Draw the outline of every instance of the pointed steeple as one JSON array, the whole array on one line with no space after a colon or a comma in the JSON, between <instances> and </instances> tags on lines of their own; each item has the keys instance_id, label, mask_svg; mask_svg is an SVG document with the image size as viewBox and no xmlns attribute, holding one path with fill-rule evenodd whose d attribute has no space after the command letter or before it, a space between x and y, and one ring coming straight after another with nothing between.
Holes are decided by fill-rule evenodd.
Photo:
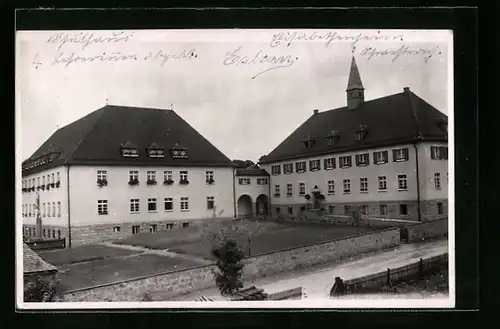
<instances>
[{"instance_id":1,"label":"pointed steeple","mask_svg":"<svg viewBox=\"0 0 500 329\"><path fill-rule=\"evenodd\" d=\"M364 102L364 89L356 62L355 57L353 52L350 70L348 83L346 91L347 101L347 105L349 109L353 109L363 102Z\"/></svg>"}]
</instances>

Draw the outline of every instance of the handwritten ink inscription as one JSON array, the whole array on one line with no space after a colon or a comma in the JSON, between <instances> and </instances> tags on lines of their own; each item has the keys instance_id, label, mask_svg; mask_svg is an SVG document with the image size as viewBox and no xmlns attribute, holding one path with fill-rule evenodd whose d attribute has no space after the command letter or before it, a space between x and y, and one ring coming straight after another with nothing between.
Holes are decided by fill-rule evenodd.
<instances>
[{"instance_id":1,"label":"handwritten ink inscription","mask_svg":"<svg viewBox=\"0 0 500 329\"><path fill-rule=\"evenodd\" d=\"M384 34L379 32L375 35L368 35L363 33L343 34L336 32L326 32L321 34L314 31L312 32L279 32L273 34L269 47L278 47L284 45L287 47L291 46L294 41L324 41L326 46L327 46L334 41L350 41L354 45L361 41L403 41L403 34Z\"/></svg>"},{"instance_id":2,"label":"handwritten ink inscription","mask_svg":"<svg viewBox=\"0 0 500 329\"><path fill-rule=\"evenodd\" d=\"M131 40L134 34L134 32L128 33L121 31L123 32L112 32L108 35L98 35L94 32L89 32L71 33L65 32L57 33L51 36L47 39L47 43L52 44L57 44L57 49L60 50L67 44L77 44L81 45L81 50L85 50L88 46L92 45L103 44L114 44L125 43Z\"/></svg>"},{"instance_id":3,"label":"handwritten ink inscription","mask_svg":"<svg viewBox=\"0 0 500 329\"><path fill-rule=\"evenodd\" d=\"M363 49L359 54L364 57L368 60L375 56L387 56L392 57L392 62L394 62L402 56L423 56L424 62L427 63L433 56L442 54L439 50L439 46L433 47L434 48L413 47L406 45L402 45L397 48L367 47Z\"/></svg>"},{"instance_id":4,"label":"handwritten ink inscription","mask_svg":"<svg viewBox=\"0 0 500 329\"><path fill-rule=\"evenodd\" d=\"M227 66L263 66L265 67L251 78L254 79L258 76L266 72L276 69L280 68L284 68L292 66L299 58L290 54L286 55L271 55L266 53L262 50L250 55L245 55L241 52L243 48L241 45L232 51L225 53L223 64Z\"/></svg>"}]
</instances>

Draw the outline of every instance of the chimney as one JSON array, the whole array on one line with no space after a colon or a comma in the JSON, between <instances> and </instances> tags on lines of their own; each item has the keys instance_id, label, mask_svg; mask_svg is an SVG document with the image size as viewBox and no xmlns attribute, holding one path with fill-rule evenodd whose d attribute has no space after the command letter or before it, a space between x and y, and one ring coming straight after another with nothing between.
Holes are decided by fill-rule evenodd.
<instances>
[{"instance_id":1,"label":"chimney","mask_svg":"<svg viewBox=\"0 0 500 329\"><path fill-rule=\"evenodd\" d=\"M409 92L410 90L410 88L409 87L405 87L403 88L404 92Z\"/></svg>"},{"instance_id":2,"label":"chimney","mask_svg":"<svg viewBox=\"0 0 500 329\"><path fill-rule=\"evenodd\" d=\"M319 113L319 110L317 109L315 109L314 112L315 115Z\"/></svg>"}]
</instances>

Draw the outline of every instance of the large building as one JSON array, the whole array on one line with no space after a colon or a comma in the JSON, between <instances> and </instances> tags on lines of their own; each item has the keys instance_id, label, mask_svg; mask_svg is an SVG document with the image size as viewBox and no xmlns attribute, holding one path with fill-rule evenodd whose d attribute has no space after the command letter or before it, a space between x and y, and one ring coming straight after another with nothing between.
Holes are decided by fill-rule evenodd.
<instances>
[{"instance_id":1,"label":"large building","mask_svg":"<svg viewBox=\"0 0 500 329\"><path fill-rule=\"evenodd\" d=\"M219 215L232 218L237 215L236 209L233 162L229 159L172 110L148 109L108 105L56 131L30 158L23 162L22 176L24 233L34 236L36 223L36 199L39 194L44 237L66 238L69 246L77 244L111 240L133 234L186 226L193 222L212 217L216 207Z\"/></svg>"},{"instance_id":2,"label":"large building","mask_svg":"<svg viewBox=\"0 0 500 329\"><path fill-rule=\"evenodd\" d=\"M346 92L346 107L324 111L315 110L311 116L269 154L262 157L259 162L261 167L270 173L270 201L273 213L299 218L312 209L319 213L338 215L347 215L354 209L360 209L361 213L369 217L378 217L424 221L447 216L448 198L448 161L447 117L439 111L405 87L402 92L365 102L364 87L353 55Z\"/></svg>"}]
</instances>

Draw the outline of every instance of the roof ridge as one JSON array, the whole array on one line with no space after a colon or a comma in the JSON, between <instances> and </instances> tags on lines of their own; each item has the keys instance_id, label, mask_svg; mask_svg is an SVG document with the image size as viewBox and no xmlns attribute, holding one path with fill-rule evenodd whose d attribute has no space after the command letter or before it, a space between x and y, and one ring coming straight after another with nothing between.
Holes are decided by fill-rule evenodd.
<instances>
[{"instance_id":1,"label":"roof ridge","mask_svg":"<svg viewBox=\"0 0 500 329\"><path fill-rule=\"evenodd\" d=\"M104 113L107 106L105 106L95 111L95 112L100 111L101 111L97 118L86 133L84 135L77 144L76 146L73 150L64 161L63 164L67 164L73 157L76 152L81 145L82 143L87 137L90 133L95 127L97 123L101 118Z\"/></svg>"}]
</instances>

